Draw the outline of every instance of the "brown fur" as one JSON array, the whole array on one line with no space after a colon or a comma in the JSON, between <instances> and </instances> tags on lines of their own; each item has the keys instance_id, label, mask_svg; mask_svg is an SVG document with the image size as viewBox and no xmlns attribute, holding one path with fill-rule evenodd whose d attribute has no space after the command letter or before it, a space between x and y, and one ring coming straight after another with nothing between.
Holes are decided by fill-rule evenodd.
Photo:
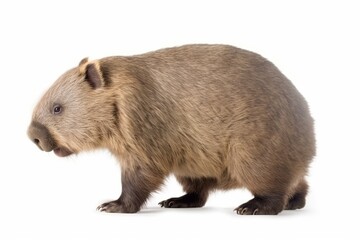
<instances>
[{"instance_id":1,"label":"brown fur","mask_svg":"<svg viewBox=\"0 0 360 240\"><path fill-rule=\"evenodd\" d=\"M159 204L164 207L203 207L211 190L245 187L254 194L255 198L235 209L240 214L276 214L285 209L295 209L304 207L308 187L304 177L315 152L315 143L312 120L305 100L287 78L270 62L255 53L225 45L188 45L180 47L166 49L130 57L110 57L90 62L86 59L82 60L77 68L71 69L59 78L40 101L33 114L33 123L29 128L29 137L46 152L53 150L60 156L98 148L107 148L119 159L122 169L122 193L118 200L99 206L99 210L109 212L138 212L152 192L158 189L169 174L174 174L184 188L186 194L179 198L172 198ZM62 113L55 115L51 112L55 104L62 106ZM53 148L44 148L48 138L56 143Z\"/></svg>"}]
</instances>

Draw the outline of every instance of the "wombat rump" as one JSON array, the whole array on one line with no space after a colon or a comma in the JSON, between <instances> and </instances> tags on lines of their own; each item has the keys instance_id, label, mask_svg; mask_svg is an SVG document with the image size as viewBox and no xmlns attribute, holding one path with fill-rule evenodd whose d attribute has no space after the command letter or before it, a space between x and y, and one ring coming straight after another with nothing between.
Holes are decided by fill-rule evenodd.
<instances>
[{"instance_id":1,"label":"wombat rump","mask_svg":"<svg viewBox=\"0 0 360 240\"><path fill-rule=\"evenodd\" d=\"M83 151L106 148L117 158L121 166L122 191L119 199L99 205L98 210L106 212L134 213L139 211L151 194L160 188L167 176L173 174L183 187L185 195L160 202L160 207L171 208L203 207L206 202L210 192L219 189L247 188L255 197L236 208L236 213L241 215L264 214L277 214L283 210L303 209L308 188L305 178L309 165L315 153L315 142L313 124L306 101L289 80L269 61L255 53L227 45L186 45L180 47L170 48L133 56L116 56L90 61L85 57L78 66L64 73L43 96L34 111L28 133L31 140L42 150L63 157Z\"/></svg>"}]
</instances>

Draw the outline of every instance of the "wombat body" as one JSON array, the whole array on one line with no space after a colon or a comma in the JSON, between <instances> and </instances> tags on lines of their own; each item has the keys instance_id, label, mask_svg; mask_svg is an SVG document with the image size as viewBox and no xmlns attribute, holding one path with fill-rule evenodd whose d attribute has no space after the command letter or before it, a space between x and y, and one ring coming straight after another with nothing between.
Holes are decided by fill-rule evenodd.
<instances>
[{"instance_id":1,"label":"wombat body","mask_svg":"<svg viewBox=\"0 0 360 240\"><path fill-rule=\"evenodd\" d=\"M160 202L160 206L169 208L200 207L204 205L210 192L217 189L247 188L255 197L236 208L237 214L276 214L285 209L298 209L304 206L308 187L304 178L310 162L315 154L315 143L312 120L305 100L288 79L270 62L255 53L225 45L188 45L127 57L109 57L94 61L82 60L79 65L63 74L45 94L34 110L33 119L28 131L29 137L44 151L53 151L60 156L106 147L115 155L121 164L122 192L119 199L101 205L97 208L102 211L131 213L139 211L151 193L157 190L169 174L174 174L183 187L186 194L178 198L173 198Z\"/></svg>"}]
</instances>

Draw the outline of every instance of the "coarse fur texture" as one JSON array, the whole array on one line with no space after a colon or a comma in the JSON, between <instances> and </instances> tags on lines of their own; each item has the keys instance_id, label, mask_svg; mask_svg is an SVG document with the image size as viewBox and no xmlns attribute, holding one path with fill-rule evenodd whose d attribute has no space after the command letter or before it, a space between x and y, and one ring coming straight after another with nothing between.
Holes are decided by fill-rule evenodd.
<instances>
[{"instance_id":1,"label":"coarse fur texture","mask_svg":"<svg viewBox=\"0 0 360 240\"><path fill-rule=\"evenodd\" d=\"M58 156L67 156L73 153L101 148L109 149L121 163L122 193L118 200L103 204L98 207L100 211L131 213L139 211L152 192L157 190L169 174L174 174L186 192L184 196L159 202L162 207L200 207L204 205L210 192L217 189L247 188L254 195L253 199L235 209L238 214L277 214L284 209L296 209L304 207L308 186L305 179L309 165L315 153L315 142L313 124L306 101L288 79L269 61L257 54L227 45L186 45L128 57L109 57L93 61L84 58L78 66L64 73L45 94L35 108L28 135L42 150L55 152Z\"/></svg>"}]
</instances>

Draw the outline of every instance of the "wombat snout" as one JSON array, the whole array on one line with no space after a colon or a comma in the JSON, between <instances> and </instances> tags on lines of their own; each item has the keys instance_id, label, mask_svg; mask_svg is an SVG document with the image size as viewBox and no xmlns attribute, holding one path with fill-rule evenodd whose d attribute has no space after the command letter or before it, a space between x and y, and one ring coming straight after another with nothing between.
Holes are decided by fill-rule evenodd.
<instances>
[{"instance_id":1,"label":"wombat snout","mask_svg":"<svg viewBox=\"0 0 360 240\"><path fill-rule=\"evenodd\" d=\"M45 126L41 124L36 122L32 122L28 129L28 135L31 140L42 150L48 152L52 151L55 147L55 143L51 135L48 130Z\"/></svg>"}]
</instances>

